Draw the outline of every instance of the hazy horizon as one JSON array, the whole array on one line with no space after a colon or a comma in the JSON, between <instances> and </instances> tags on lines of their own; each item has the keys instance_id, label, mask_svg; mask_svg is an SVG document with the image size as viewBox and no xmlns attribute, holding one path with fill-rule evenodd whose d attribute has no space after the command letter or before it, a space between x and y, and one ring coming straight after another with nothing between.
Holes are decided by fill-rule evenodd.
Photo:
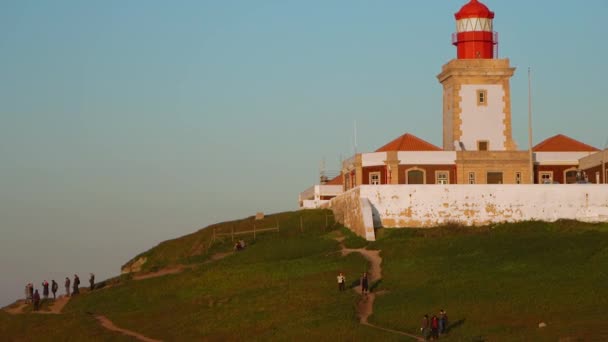
<instances>
[{"instance_id":1,"label":"hazy horizon","mask_svg":"<svg viewBox=\"0 0 608 342\"><path fill-rule=\"evenodd\" d=\"M210 224L251 215L297 209L297 194L317 182L320 160L324 159L329 170L338 170L339 159L353 154L353 123L357 122L357 150L372 151L406 131L441 147L442 127L442 89L436 78L442 66L457 55L450 38L455 29L454 14L467 0L444 2L366 1L179 1L27 1L19 0L0 3L0 104L0 232L0 272L5 280L0 287L0 307L22 297L25 283L56 279L63 294L63 278L79 273L84 285L91 271L101 280L120 274L120 265L160 242L187 234ZM518 68L511 82L513 133L520 149L527 149L528 67L532 68L534 143L560 133L602 149L607 144L608 106L605 100L608 47L604 44L608 3L602 0L586 1L584 5L563 1L549 3L487 0L485 4L496 13L494 28L499 34L499 55Z\"/></svg>"}]
</instances>

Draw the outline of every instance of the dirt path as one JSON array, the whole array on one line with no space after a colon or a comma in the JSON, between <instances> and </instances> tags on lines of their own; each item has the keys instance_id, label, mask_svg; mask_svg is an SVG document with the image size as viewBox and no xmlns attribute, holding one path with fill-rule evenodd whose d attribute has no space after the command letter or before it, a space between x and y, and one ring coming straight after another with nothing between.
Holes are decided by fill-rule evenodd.
<instances>
[{"instance_id":1,"label":"dirt path","mask_svg":"<svg viewBox=\"0 0 608 342\"><path fill-rule=\"evenodd\" d=\"M161 340L158 340L147 337L136 332L125 329L118 327L111 321L106 317L102 315L96 315L95 317L105 329L123 334L129 336L136 338L138 340L146 342L161 342Z\"/></svg>"},{"instance_id":2,"label":"dirt path","mask_svg":"<svg viewBox=\"0 0 608 342\"><path fill-rule=\"evenodd\" d=\"M351 253L360 253L370 263L370 267L367 271L370 285L374 283L382 278L382 259L380 256L380 250L368 250L364 248L356 249L349 249L345 247L343 243L344 237L342 236L335 239L340 242L341 252L343 256L345 256ZM409 337L418 341L424 341L424 339L419 336L396 330L381 327L372 324L368 322L368 318L373 314L373 306L376 296L382 294L382 292L370 292L366 295L361 297L360 301L357 304L357 311L361 324L385 331ZM358 286L352 289L361 295L361 288Z\"/></svg>"},{"instance_id":3,"label":"dirt path","mask_svg":"<svg viewBox=\"0 0 608 342\"><path fill-rule=\"evenodd\" d=\"M69 301L70 297L60 296L54 301L52 301L48 308L50 310L42 311L43 310L37 311L32 311L29 313L36 314L60 314L65 306ZM17 302L17 305L12 306L3 310L10 314L24 314L24 309L33 304L27 304L22 300Z\"/></svg>"},{"instance_id":4,"label":"dirt path","mask_svg":"<svg viewBox=\"0 0 608 342\"><path fill-rule=\"evenodd\" d=\"M177 265L171 267L165 268L158 271L142 274L137 274L133 276L133 280L141 280L159 277L172 274L177 274L182 272L187 269L194 267L196 265ZM206 264L220 260L233 254L235 252L227 252L223 253L217 253L212 255L210 259L202 263Z\"/></svg>"}]
</instances>

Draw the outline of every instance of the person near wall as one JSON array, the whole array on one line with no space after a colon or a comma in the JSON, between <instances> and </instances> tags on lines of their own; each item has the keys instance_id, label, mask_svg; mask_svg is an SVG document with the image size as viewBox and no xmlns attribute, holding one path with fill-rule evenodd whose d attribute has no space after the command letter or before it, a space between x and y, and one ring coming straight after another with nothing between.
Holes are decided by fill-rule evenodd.
<instances>
[{"instance_id":1,"label":"person near wall","mask_svg":"<svg viewBox=\"0 0 608 342\"><path fill-rule=\"evenodd\" d=\"M431 335L430 326L430 322L427 314L426 313L423 317L421 325L420 331L422 335L425 340L429 340Z\"/></svg>"},{"instance_id":2,"label":"person near wall","mask_svg":"<svg viewBox=\"0 0 608 342\"><path fill-rule=\"evenodd\" d=\"M65 280L65 284L64 282L66 295L68 298L70 295L70 288L71 282L68 276L67 278L66 276Z\"/></svg>"},{"instance_id":3,"label":"person near wall","mask_svg":"<svg viewBox=\"0 0 608 342\"><path fill-rule=\"evenodd\" d=\"M343 273L341 271L337 277L338 287L339 291L344 291L345 289L345 285L346 279Z\"/></svg>"},{"instance_id":4,"label":"person near wall","mask_svg":"<svg viewBox=\"0 0 608 342\"><path fill-rule=\"evenodd\" d=\"M73 285L72 295L78 295L79 293L79 287L80 281L78 275L75 274L74 276Z\"/></svg>"},{"instance_id":5,"label":"person near wall","mask_svg":"<svg viewBox=\"0 0 608 342\"><path fill-rule=\"evenodd\" d=\"M38 311L39 310L40 300L40 295L38 291L39 290L35 290L33 297L34 311Z\"/></svg>"},{"instance_id":6,"label":"person near wall","mask_svg":"<svg viewBox=\"0 0 608 342\"><path fill-rule=\"evenodd\" d=\"M365 271L360 279L361 293L363 295L367 295L369 290L368 274Z\"/></svg>"},{"instance_id":7,"label":"person near wall","mask_svg":"<svg viewBox=\"0 0 608 342\"><path fill-rule=\"evenodd\" d=\"M94 290L95 280L95 276L92 272L90 275L89 281L90 285L90 291L93 291Z\"/></svg>"},{"instance_id":8,"label":"person near wall","mask_svg":"<svg viewBox=\"0 0 608 342\"><path fill-rule=\"evenodd\" d=\"M53 294L53 298L55 301L56 297L56 293L58 290L58 283L54 280L52 280L51 286L51 290Z\"/></svg>"}]
</instances>

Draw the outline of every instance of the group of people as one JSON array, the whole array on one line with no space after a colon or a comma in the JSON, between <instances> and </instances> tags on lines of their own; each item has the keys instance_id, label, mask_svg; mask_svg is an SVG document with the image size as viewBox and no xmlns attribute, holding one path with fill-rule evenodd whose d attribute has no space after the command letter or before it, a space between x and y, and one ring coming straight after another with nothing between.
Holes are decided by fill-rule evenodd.
<instances>
[{"instance_id":1,"label":"group of people","mask_svg":"<svg viewBox=\"0 0 608 342\"><path fill-rule=\"evenodd\" d=\"M33 304L34 311L38 311L42 300L47 300L49 297L49 288L53 295L53 299L54 301L59 287L58 283L53 279L50 285L46 279L41 283L42 289L42 299L38 290L39 289L34 289L34 285L32 283L28 283L25 287L25 304ZM68 276L65 279L65 294L68 298L71 295L76 295L80 293L79 287L80 283L79 277L75 273L73 283ZM92 272L89 279L90 287L91 292L95 286L95 277ZM72 287L72 293L69 292Z\"/></svg>"},{"instance_id":2,"label":"group of people","mask_svg":"<svg viewBox=\"0 0 608 342\"><path fill-rule=\"evenodd\" d=\"M235 251L239 251L245 248L246 246L246 244L244 240L240 240L235 243L234 248Z\"/></svg>"},{"instance_id":3,"label":"group of people","mask_svg":"<svg viewBox=\"0 0 608 342\"><path fill-rule=\"evenodd\" d=\"M438 315L433 315L429 320L429 317L426 313L423 317L421 326L420 330L425 340L431 340L438 339L440 335L446 334L448 327L448 317L445 310L441 309Z\"/></svg>"},{"instance_id":4,"label":"group of people","mask_svg":"<svg viewBox=\"0 0 608 342\"><path fill-rule=\"evenodd\" d=\"M359 281L359 285L361 289L361 294L366 296L369 292L369 286L368 273L364 272L360 278ZM343 292L346 288L346 278L343 272L340 272L337 277L338 286L338 290Z\"/></svg>"}]
</instances>

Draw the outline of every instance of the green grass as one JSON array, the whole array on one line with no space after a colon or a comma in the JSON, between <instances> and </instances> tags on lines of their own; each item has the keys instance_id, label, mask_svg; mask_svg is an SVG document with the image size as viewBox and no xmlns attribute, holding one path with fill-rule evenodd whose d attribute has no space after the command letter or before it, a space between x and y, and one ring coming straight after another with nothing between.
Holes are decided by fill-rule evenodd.
<instances>
[{"instance_id":1,"label":"green grass","mask_svg":"<svg viewBox=\"0 0 608 342\"><path fill-rule=\"evenodd\" d=\"M432 229L390 229L378 231L378 241L369 243L330 221L326 227L326 211L305 211L271 215L266 222L280 221L281 231L243 237L249 243L247 248L216 262L204 263L213 253L231 250L231 237L219 238L205 250L196 249L197 244L212 238L208 229L163 243L145 253L150 263L148 270L174 264L190 264L194 267L180 274L138 281L123 277L111 280L116 285L74 298L66 307L62 316L29 315L11 316L0 312L0 334L20 341L35 340L78 340L90 331L95 341L121 336L101 329L87 312L106 315L119 326L162 340L236 340L273 341L297 340L346 341L365 340L404 341L403 337L362 326L358 323L355 306L359 298L353 291L337 292L336 276L339 271L346 272L348 284L367 268L366 261L357 253L342 257L335 236L344 235L347 248L382 249L383 278L377 289L385 293L377 297L371 322L384 327L416 333L422 315L446 309L452 323L459 322L442 341L556 341L567 336L592 341L608 340L608 329L602 312L608 301L605 291L608 281L608 226L566 221L553 223L531 222L470 228L453 225ZM246 229L255 220L247 219L215 225L216 231L230 231L235 225ZM542 330L537 327L539 322L546 322L549 326Z\"/></svg>"}]
</instances>

